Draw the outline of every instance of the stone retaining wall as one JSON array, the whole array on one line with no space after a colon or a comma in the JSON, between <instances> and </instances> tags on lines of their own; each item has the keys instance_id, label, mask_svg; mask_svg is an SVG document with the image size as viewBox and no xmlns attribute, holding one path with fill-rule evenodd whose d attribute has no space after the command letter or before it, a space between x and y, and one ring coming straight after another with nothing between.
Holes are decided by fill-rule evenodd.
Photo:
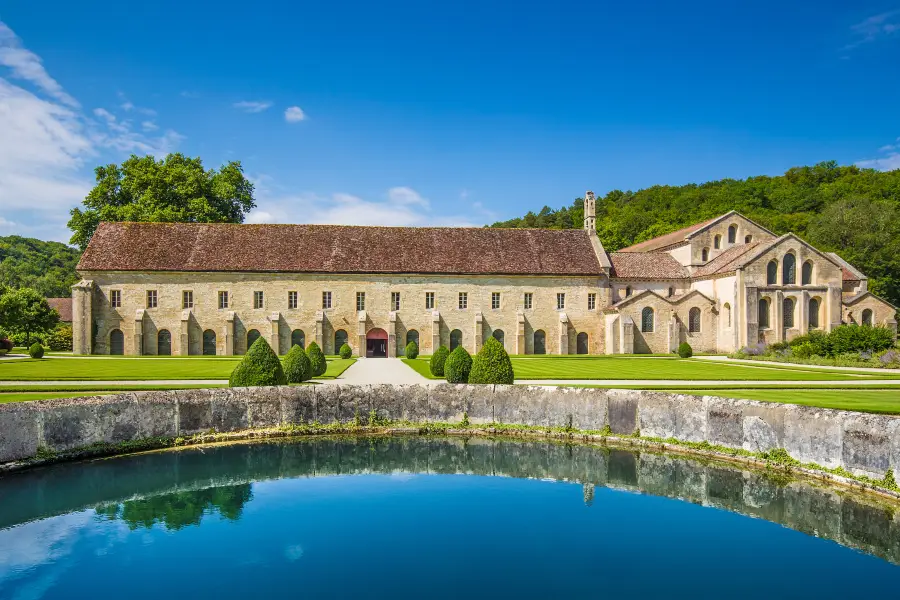
<instances>
[{"instance_id":1,"label":"stone retaining wall","mask_svg":"<svg viewBox=\"0 0 900 600\"><path fill-rule=\"evenodd\" d=\"M644 436L710 443L757 452L783 447L793 458L831 468L842 467L855 474L881 479L887 470L900 468L900 418L791 405L645 391L513 386L389 386L312 385L269 388L247 388L138 392L107 396L0 404L0 463L32 458L41 449L64 452L100 442L118 443L154 437L177 437L212 431L225 432L290 424L352 422L357 414L364 423L373 409L381 418L419 422L459 422L465 412L472 423L503 423L545 427L568 426L580 430L602 430L608 425L612 433L628 435L638 431Z\"/></svg>"}]
</instances>

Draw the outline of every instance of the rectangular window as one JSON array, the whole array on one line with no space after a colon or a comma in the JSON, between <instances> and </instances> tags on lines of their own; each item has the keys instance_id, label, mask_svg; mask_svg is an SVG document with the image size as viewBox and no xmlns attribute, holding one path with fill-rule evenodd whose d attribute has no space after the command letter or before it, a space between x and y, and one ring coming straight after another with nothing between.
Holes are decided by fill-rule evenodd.
<instances>
[{"instance_id":1,"label":"rectangular window","mask_svg":"<svg viewBox=\"0 0 900 600\"><path fill-rule=\"evenodd\" d=\"M332 308L332 292L328 291L324 291L322 294L322 309L328 309Z\"/></svg>"},{"instance_id":2,"label":"rectangular window","mask_svg":"<svg viewBox=\"0 0 900 600\"><path fill-rule=\"evenodd\" d=\"M193 309L193 293L189 290L185 290L182 294L182 309Z\"/></svg>"},{"instance_id":3,"label":"rectangular window","mask_svg":"<svg viewBox=\"0 0 900 600\"><path fill-rule=\"evenodd\" d=\"M533 293L525 293L524 296L524 309L528 310L532 309L533 305Z\"/></svg>"},{"instance_id":4,"label":"rectangular window","mask_svg":"<svg viewBox=\"0 0 900 600\"><path fill-rule=\"evenodd\" d=\"M492 292L491 301L491 306L493 310L500 309L501 298L501 294L498 292Z\"/></svg>"},{"instance_id":5,"label":"rectangular window","mask_svg":"<svg viewBox=\"0 0 900 600\"><path fill-rule=\"evenodd\" d=\"M357 311L365 311L365 292L356 292L356 301Z\"/></svg>"},{"instance_id":6,"label":"rectangular window","mask_svg":"<svg viewBox=\"0 0 900 600\"><path fill-rule=\"evenodd\" d=\"M156 308L158 299L156 290L147 290L147 303L146 305L148 309Z\"/></svg>"},{"instance_id":7,"label":"rectangular window","mask_svg":"<svg viewBox=\"0 0 900 600\"><path fill-rule=\"evenodd\" d=\"M459 298L458 305L459 309L467 309L467 292L459 292Z\"/></svg>"},{"instance_id":8,"label":"rectangular window","mask_svg":"<svg viewBox=\"0 0 900 600\"><path fill-rule=\"evenodd\" d=\"M428 311L435 308L435 292L425 292L425 307Z\"/></svg>"},{"instance_id":9,"label":"rectangular window","mask_svg":"<svg viewBox=\"0 0 900 600\"><path fill-rule=\"evenodd\" d=\"M595 310L596 306L596 293L589 293L588 296L588 310Z\"/></svg>"},{"instance_id":10,"label":"rectangular window","mask_svg":"<svg viewBox=\"0 0 900 600\"><path fill-rule=\"evenodd\" d=\"M218 309L227 309L229 306L229 296L228 291L218 291Z\"/></svg>"},{"instance_id":11,"label":"rectangular window","mask_svg":"<svg viewBox=\"0 0 900 600\"><path fill-rule=\"evenodd\" d=\"M110 304L112 308L121 308L121 290L111 290L110 295Z\"/></svg>"},{"instance_id":12,"label":"rectangular window","mask_svg":"<svg viewBox=\"0 0 900 600\"><path fill-rule=\"evenodd\" d=\"M254 309L260 309L264 308L264 296L263 291L254 291L253 297L254 299Z\"/></svg>"},{"instance_id":13,"label":"rectangular window","mask_svg":"<svg viewBox=\"0 0 900 600\"><path fill-rule=\"evenodd\" d=\"M565 293L557 293L557 310L561 310L565 308Z\"/></svg>"},{"instance_id":14,"label":"rectangular window","mask_svg":"<svg viewBox=\"0 0 900 600\"><path fill-rule=\"evenodd\" d=\"M400 311L400 292L391 292L391 305L393 311Z\"/></svg>"},{"instance_id":15,"label":"rectangular window","mask_svg":"<svg viewBox=\"0 0 900 600\"><path fill-rule=\"evenodd\" d=\"M288 291L288 309L298 309L298 291Z\"/></svg>"}]
</instances>

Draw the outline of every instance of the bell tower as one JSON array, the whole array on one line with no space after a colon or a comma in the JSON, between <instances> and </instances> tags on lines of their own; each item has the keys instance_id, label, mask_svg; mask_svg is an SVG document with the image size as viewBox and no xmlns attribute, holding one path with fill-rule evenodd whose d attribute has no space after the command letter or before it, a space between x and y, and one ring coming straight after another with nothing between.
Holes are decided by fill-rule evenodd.
<instances>
[{"instance_id":1,"label":"bell tower","mask_svg":"<svg viewBox=\"0 0 900 600\"><path fill-rule=\"evenodd\" d=\"M583 207L584 211L584 229L590 232L596 232L596 219L595 196L592 191L586 191L585 194Z\"/></svg>"}]
</instances>

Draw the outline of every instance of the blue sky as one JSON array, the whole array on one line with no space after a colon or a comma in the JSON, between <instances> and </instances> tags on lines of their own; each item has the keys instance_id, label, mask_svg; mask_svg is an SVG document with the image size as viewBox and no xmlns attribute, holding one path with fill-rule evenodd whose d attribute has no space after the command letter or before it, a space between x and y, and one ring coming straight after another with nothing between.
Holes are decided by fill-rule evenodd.
<instances>
[{"instance_id":1,"label":"blue sky","mask_svg":"<svg viewBox=\"0 0 900 600\"><path fill-rule=\"evenodd\" d=\"M258 208L248 219L255 222L324 222L414 225L479 225L549 206L560 207L583 193L780 173L790 167L831 159L883 169L900 168L900 0L873 2L640 3L404 2L287 3L221 1L213 8L196 3L162 0L153 3L31 2L11 0L0 6L0 232L66 240L68 212L93 185L93 167L137 154L176 151L202 157L207 167L238 158L257 185Z\"/></svg>"}]
</instances>

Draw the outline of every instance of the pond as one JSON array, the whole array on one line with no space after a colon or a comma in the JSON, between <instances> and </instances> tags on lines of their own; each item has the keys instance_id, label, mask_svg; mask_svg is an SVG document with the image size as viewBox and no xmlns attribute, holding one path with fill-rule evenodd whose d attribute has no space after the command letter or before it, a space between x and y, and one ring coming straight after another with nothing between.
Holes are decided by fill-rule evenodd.
<instances>
[{"instance_id":1,"label":"pond","mask_svg":"<svg viewBox=\"0 0 900 600\"><path fill-rule=\"evenodd\" d=\"M781 475L659 454L536 441L399 436L307 439L201 447L65 464L8 474L0 478L0 598L238 598L273 597L444 598L665 597L669 598L896 597L900 571L900 518L879 503Z\"/></svg>"}]
</instances>

